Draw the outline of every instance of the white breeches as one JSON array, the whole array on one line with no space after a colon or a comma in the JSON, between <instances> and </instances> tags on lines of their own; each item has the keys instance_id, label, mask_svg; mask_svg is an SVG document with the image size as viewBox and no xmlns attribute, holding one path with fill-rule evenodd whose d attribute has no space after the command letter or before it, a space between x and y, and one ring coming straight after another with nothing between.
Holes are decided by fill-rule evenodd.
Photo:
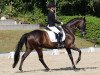
<instances>
[{"instance_id":1,"label":"white breeches","mask_svg":"<svg viewBox=\"0 0 100 75\"><path fill-rule=\"evenodd\" d=\"M49 25L48 27L49 29L54 32L58 34L60 31L54 26L50 27Z\"/></svg>"}]
</instances>

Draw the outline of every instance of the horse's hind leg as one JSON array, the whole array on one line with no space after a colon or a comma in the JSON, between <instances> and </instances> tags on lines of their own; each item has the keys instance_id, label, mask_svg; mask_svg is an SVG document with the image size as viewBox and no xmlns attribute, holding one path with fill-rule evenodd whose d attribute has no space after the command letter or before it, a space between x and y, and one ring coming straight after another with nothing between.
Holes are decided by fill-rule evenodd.
<instances>
[{"instance_id":1,"label":"horse's hind leg","mask_svg":"<svg viewBox=\"0 0 100 75\"><path fill-rule=\"evenodd\" d=\"M31 49L27 49L26 51L22 56L20 65L19 70L22 72L23 71L22 68L23 63L26 58L31 52L32 50Z\"/></svg>"},{"instance_id":2,"label":"horse's hind leg","mask_svg":"<svg viewBox=\"0 0 100 75\"><path fill-rule=\"evenodd\" d=\"M38 54L39 60L46 69L46 70L50 70L44 61L43 56L42 48L35 48Z\"/></svg>"},{"instance_id":3,"label":"horse's hind leg","mask_svg":"<svg viewBox=\"0 0 100 75\"><path fill-rule=\"evenodd\" d=\"M76 67L74 63L73 58L71 51L71 49L67 48L66 47L67 52L72 63L73 68L76 69Z\"/></svg>"}]
</instances>

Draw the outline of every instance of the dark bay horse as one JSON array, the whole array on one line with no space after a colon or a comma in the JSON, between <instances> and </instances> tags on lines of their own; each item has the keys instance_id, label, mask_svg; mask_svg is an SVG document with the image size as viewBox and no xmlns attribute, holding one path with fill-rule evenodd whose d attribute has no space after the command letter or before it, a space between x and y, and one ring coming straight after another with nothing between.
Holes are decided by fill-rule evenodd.
<instances>
[{"instance_id":1,"label":"dark bay horse","mask_svg":"<svg viewBox=\"0 0 100 75\"><path fill-rule=\"evenodd\" d=\"M55 42L51 42L48 35L46 31L42 30L35 30L28 33L24 34L23 34L18 43L15 51L14 58L14 62L13 67L14 69L17 64L19 60L20 55L20 51L21 51L24 44L25 44L26 48L26 50L21 59L19 70L22 71L23 71L22 68L23 63L26 58L32 51L34 49L37 51L39 59L42 64L45 68L46 70L50 70L49 68L44 61L43 56L42 48L46 48L51 49L58 48L57 45L57 43ZM81 50L74 45L75 38L74 33L76 29L79 29L84 36L84 34L86 29L86 25L85 22L86 22L85 18L75 18L71 20L67 23L62 26L62 27L64 31L66 36L64 41L63 42L65 46L64 48L65 48L67 52L72 63L73 68L76 69L76 67L74 63L73 58L71 51L71 49L72 49L79 52L79 56L76 62L77 63L80 61L81 57Z\"/></svg>"}]
</instances>

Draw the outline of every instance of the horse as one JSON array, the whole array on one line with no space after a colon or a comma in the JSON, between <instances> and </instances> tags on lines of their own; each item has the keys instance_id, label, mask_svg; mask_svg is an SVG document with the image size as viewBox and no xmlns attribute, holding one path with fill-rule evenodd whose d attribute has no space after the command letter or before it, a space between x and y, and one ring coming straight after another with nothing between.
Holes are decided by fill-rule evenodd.
<instances>
[{"instance_id":1,"label":"horse","mask_svg":"<svg viewBox=\"0 0 100 75\"><path fill-rule=\"evenodd\" d=\"M24 61L29 54L35 49L38 55L39 59L39 60L48 72L50 69L46 64L43 58L43 53L42 49L44 48L53 49L59 48L56 46L58 45L57 42L51 42L49 37L46 31L44 30L37 29L35 30L34 30L28 33L23 34L18 43L15 50L14 58L14 62L12 66L14 68L15 68L19 60L20 55L20 51L21 51L24 44L25 44L26 50L24 54L22 56L19 68L20 71L23 72L22 67ZM81 32L81 34L85 35L86 31L86 25L85 21L86 22L85 18L81 18L83 17L79 18L75 18L66 23L67 24L62 25L62 29L64 30L65 34L65 40L63 41L64 47L62 48L65 48L68 54L72 64L73 69L77 69L73 60L73 58L71 50L72 49L79 52L79 54L78 58L76 62L76 65L81 59L81 51L80 49L76 47L74 43L75 39L74 33L76 29L79 29Z\"/></svg>"}]
</instances>

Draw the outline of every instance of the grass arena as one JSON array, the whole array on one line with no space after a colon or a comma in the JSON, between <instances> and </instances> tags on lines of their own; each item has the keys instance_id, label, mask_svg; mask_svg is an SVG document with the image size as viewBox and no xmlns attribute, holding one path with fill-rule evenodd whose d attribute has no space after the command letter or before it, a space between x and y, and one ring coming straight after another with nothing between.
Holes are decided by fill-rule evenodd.
<instances>
[{"instance_id":1,"label":"grass arena","mask_svg":"<svg viewBox=\"0 0 100 75\"><path fill-rule=\"evenodd\" d=\"M51 55L52 51L52 50L42 52L44 53L44 59L46 63L51 70L47 72L42 65L38 59L38 56L36 52L32 52L26 59L23 65L23 71L25 71L21 73L18 69L19 67L19 62L16 67L16 68L13 69L12 66L13 62L13 58L9 58L9 54L8 53L6 54L0 54L0 75L99 75L100 73L100 58L99 60L100 55L100 51L98 50L97 50L93 52L86 51L82 50L82 57L81 61L75 66L79 69L75 70L73 70L71 62L67 53L64 52L66 52L65 48L64 50L59 50L60 54L58 55ZM78 56L78 52L73 51L72 54L73 54L74 62L75 62Z\"/></svg>"}]
</instances>

